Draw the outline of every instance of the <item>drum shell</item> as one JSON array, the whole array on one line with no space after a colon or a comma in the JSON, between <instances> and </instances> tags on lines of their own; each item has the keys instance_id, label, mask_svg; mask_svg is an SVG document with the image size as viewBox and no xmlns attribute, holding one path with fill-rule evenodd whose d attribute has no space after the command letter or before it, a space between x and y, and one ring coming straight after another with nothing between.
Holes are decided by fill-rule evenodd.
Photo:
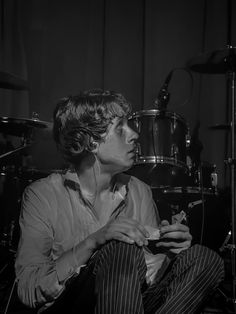
<instances>
[{"instance_id":1,"label":"drum shell","mask_svg":"<svg viewBox=\"0 0 236 314\"><path fill-rule=\"evenodd\" d=\"M188 173L189 169L186 163L186 153L190 138L189 133L189 129L184 119L179 115L175 113L167 111L163 111L155 109L138 111L128 118L130 127L136 131L139 135L137 142L137 151L134 165L128 172L128 173L137 177L145 182L154 188L166 186L176 186L185 184L189 174Z\"/></svg>"},{"instance_id":2,"label":"drum shell","mask_svg":"<svg viewBox=\"0 0 236 314\"><path fill-rule=\"evenodd\" d=\"M139 134L137 154L135 164L156 163L165 163L175 165L181 167L181 166L186 167L186 149L187 145L186 140L189 134L189 130L185 121L181 116L171 112L154 109L149 110L145 110L134 113L129 119L130 126Z\"/></svg>"}]
</instances>

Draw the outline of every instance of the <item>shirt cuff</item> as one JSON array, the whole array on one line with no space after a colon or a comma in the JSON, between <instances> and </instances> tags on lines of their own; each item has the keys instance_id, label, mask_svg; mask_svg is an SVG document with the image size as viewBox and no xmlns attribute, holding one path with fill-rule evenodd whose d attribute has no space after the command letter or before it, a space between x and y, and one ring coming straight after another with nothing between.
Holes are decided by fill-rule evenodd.
<instances>
[{"instance_id":1,"label":"shirt cuff","mask_svg":"<svg viewBox=\"0 0 236 314\"><path fill-rule=\"evenodd\" d=\"M59 282L61 283L72 276L75 272L77 272L79 267L76 264L74 256L73 249L71 249L56 260L56 270Z\"/></svg>"}]
</instances>

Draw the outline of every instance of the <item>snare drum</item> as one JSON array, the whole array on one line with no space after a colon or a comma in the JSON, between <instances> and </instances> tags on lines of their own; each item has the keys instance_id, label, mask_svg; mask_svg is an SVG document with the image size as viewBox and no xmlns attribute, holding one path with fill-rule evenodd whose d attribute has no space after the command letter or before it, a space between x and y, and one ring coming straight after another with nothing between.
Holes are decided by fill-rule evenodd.
<instances>
[{"instance_id":1,"label":"snare drum","mask_svg":"<svg viewBox=\"0 0 236 314\"><path fill-rule=\"evenodd\" d=\"M172 185L181 184L178 179L172 177L189 171L186 162L186 152L190 142L189 128L184 118L175 113L156 109L152 109L150 110L144 110L137 112L130 116L129 120L129 124L139 135L136 155L134 167L139 172L137 165L143 167L145 174L149 172L148 176L154 178L154 181L147 183L154 187L166 185ZM158 172L153 175L154 170ZM145 182L147 180L142 178ZM145 169L150 168L149 170Z\"/></svg>"}]
</instances>

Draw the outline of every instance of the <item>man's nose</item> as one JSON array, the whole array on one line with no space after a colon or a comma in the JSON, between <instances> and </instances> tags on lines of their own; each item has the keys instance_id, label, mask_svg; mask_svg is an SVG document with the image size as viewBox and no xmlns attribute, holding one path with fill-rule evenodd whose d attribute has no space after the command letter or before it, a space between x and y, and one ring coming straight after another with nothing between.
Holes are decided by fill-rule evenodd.
<instances>
[{"instance_id":1,"label":"man's nose","mask_svg":"<svg viewBox=\"0 0 236 314\"><path fill-rule=\"evenodd\" d=\"M139 138L139 134L136 132L131 128L130 129L129 143L132 142L138 141L136 140Z\"/></svg>"}]
</instances>

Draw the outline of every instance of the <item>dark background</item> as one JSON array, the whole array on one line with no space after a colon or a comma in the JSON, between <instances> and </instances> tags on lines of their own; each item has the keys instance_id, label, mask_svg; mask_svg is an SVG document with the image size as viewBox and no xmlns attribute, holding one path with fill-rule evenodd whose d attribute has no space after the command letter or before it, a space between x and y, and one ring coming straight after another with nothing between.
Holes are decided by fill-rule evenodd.
<instances>
[{"instance_id":1,"label":"dark background","mask_svg":"<svg viewBox=\"0 0 236 314\"><path fill-rule=\"evenodd\" d=\"M195 206L191 213L191 219L196 228L196 234L200 235L199 225L212 229L212 244L216 238L214 234L223 228L225 233L228 229L230 203L228 190L230 186L230 172L224 161L231 153L229 130L213 130L208 127L218 124L229 124L231 120L231 108L227 73L207 74L186 70L186 65L193 60L201 63L205 62L204 56L212 52L220 50L226 51L227 45L235 46L236 36L236 1L216 0L48 0L0 0L0 71L10 73L26 81L27 90L20 90L0 88L0 117L30 119L36 111L41 122L51 122L53 109L58 99L85 89L99 88L110 89L120 92L133 104L133 112L155 108L154 102L169 73L174 71L168 87L170 98L167 108L171 113L180 115L184 120L192 135L198 129L198 139L202 144L201 161L211 165L216 164L219 191L224 195L219 200L214 196L206 194L207 212L201 205ZM35 171L26 171L16 184L14 174L8 179L1 175L0 188L11 192L2 203L9 207L9 199L13 204L11 210L2 212L8 216L1 224L9 226L12 216L17 215L13 195L17 200L26 184L64 166L62 159L57 153L50 127L43 130L36 128L33 145L23 154L32 156L28 166ZM21 139L10 134L7 138L11 141L14 147L21 145ZM187 191L185 201L192 201L192 192ZM170 193L169 202L173 203L172 198L180 194ZM164 146L166 138L164 134L159 140ZM160 210L165 214L169 212L159 204ZM7 140L2 135L1 143ZM194 193L193 198L202 198ZM161 179L167 178L165 171ZM206 221L201 220L207 213ZM138 170L141 177L143 170ZM221 231L219 243L223 236ZM13 156L12 164L16 164ZM146 142L150 141L147 135Z\"/></svg>"},{"instance_id":2,"label":"dark background","mask_svg":"<svg viewBox=\"0 0 236 314\"><path fill-rule=\"evenodd\" d=\"M189 61L203 53L211 52L220 49L226 49L229 42L228 33L229 18L231 22L231 45L235 46L236 34L236 8L235 1L231 1L231 17L229 17L228 8L229 1L223 0L70 0L0 0L0 71L6 71L26 80L29 87L27 91L6 90L0 87L0 116L23 118L31 118L33 112L37 112L42 121L51 121L53 108L58 99L69 94L76 94L79 90L97 88L111 89L123 93L132 104L134 111L153 108L154 102L169 72L176 68L169 85L170 99L167 110L182 115L192 132L198 121L200 122L199 138L203 145L201 159L217 166L219 185L223 187L229 185L228 171L223 160L230 155L228 130L211 130L207 127L217 124L230 123L229 102L227 98L226 74L203 74L192 71L193 83L188 72L182 69ZM50 169L60 168L61 164L53 143L47 134L40 137L33 154L33 162L36 168Z\"/></svg>"},{"instance_id":3,"label":"dark background","mask_svg":"<svg viewBox=\"0 0 236 314\"><path fill-rule=\"evenodd\" d=\"M170 99L167 108L171 113L182 116L192 135L198 129L198 139L202 144L201 161L211 166L216 165L218 180L219 195L209 193L197 194L189 190L179 194L170 189L165 195L157 189L153 189L154 200L158 200L158 207L162 217L170 220L174 209L179 211L192 201L201 200L205 201L190 209L188 220L193 238L193 242L198 242L218 251L230 229L230 170L223 160L231 156L230 134L229 130L213 130L209 127L218 124L231 124L231 105L229 93L229 82L227 73L204 74L185 70L186 64L193 60L201 62L208 53L220 50L226 51L227 45L236 46L236 1L218 0L0 0L0 72L9 73L26 82L27 90L17 90L13 88L4 88L0 83L0 118L30 119L35 112L42 123L49 123L44 131L36 127L31 147L22 153L27 166L23 173L18 172L21 167L21 153L1 160L0 187L0 244L2 249L7 250L6 262L3 258L3 269L8 263L8 252L15 253L19 238L18 219L20 208L20 198L25 186L36 179L64 166L52 139L51 125L53 109L58 99L85 89L99 88L110 89L120 92L132 103L134 112L155 108L154 103L170 71L174 70L168 88ZM0 146L2 154L8 140L15 148L22 145L21 137L10 134L4 135L0 132ZM6 286L10 285L9 272L14 277L13 265L10 272L6 270ZM164 173L161 179L170 179L163 168ZM165 145L166 137L160 138L160 144ZM6 291L3 280L2 291ZM4 124L0 122L1 132ZM144 167L140 174L145 172Z\"/></svg>"}]
</instances>

